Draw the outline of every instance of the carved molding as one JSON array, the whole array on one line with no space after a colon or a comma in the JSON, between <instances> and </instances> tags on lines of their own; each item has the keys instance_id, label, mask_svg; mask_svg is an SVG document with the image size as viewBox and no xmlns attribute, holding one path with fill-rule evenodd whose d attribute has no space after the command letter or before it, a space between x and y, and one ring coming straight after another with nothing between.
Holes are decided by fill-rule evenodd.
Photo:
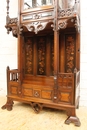
<instances>
[{"instance_id":1,"label":"carved molding","mask_svg":"<svg viewBox=\"0 0 87 130\"><path fill-rule=\"evenodd\" d=\"M73 8L69 8L64 10L63 9L59 9L58 15L60 16L58 16L59 18L66 17L68 16L68 17L73 15L74 11L74 6Z\"/></svg>"},{"instance_id":2,"label":"carved molding","mask_svg":"<svg viewBox=\"0 0 87 130\"><path fill-rule=\"evenodd\" d=\"M33 32L35 32L36 35L39 31L44 30L48 22L40 23L42 22L34 22L32 23L27 25L23 25L27 27L28 31Z\"/></svg>"}]
</instances>

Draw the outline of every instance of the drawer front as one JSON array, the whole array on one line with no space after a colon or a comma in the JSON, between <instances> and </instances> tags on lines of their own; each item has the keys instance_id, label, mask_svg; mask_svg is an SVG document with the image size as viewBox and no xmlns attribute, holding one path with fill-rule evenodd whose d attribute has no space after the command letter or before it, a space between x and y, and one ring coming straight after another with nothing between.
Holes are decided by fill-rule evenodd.
<instances>
[{"instance_id":1,"label":"drawer front","mask_svg":"<svg viewBox=\"0 0 87 130\"><path fill-rule=\"evenodd\" d=\"M31 89L25 88L23 90L23 94L24 96L28 96L32 97L33 95L33 89L29 88Z\"/></svg>"},{"instance_id":2,"label":"drawer front","mask_svg":"<svg viewBox=\"0 0 87 130\"><path fill-rule=\"evenodd\" d=\"M45 99L51 100L52 98L52 91L50 90L42 90L41 95L42 98Z\"/></svg>"},{"instance_id":3,"label":"drawer front","mask_svg":"<svg viewBox=\"0 0 87 130\"><path fill-rule=\"evenodd\" d=\"M58 103L64 103L73 104L73 95L71 91L60 91L59 89L58 94Z\"/></svg>"},{"instance_id":4,"label":"drawer front","mask_svg":"<svg viewBox=\"0 0 87 130\"><path fill-rule=\"evenodd\" d=\"M15 95L19 94L18 93L18 87L16 86L12 86L14 85L10 86L10 94Z\"/></svg>"},{"instance_id":5,"label":"drawer front","mask_svg":"<svg viewBox=\"0 0 87 130\"><path fill-rule=\"evenodd\" d=\"M26 98L27 97L38 98L48 100L52 100L52 91L54 91L48 88L44 89L46 88L43 89L43 87L39 88L41 87L37 88L39 87L31 87L33 88L26 87L24 86L22 90L22 95Z\"/></svg>"}]
</instances>

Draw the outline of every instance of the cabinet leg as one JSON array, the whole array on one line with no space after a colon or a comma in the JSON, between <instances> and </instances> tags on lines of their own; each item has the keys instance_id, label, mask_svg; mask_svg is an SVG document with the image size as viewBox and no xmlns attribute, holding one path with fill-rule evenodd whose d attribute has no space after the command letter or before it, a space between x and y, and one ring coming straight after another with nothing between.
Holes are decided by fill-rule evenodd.
<instances>
[{"instance_id":1,"label":"cabinet leg","mask_svg":"<svg viewBox=\"0 0 87 130\"><path fill-rule=\"evenodd\" d=\"M71 116L69 117L65 120L65 124L67 124L74 123L76 127L77 125L79 127L81 124L78 117L75 117Z\"/></svg>"},{"instance_id":2,"label":"cabinet leg","mask_svg":"<svg viewBox=\"0 0 87 130\"><path fill-rule=\"evenodd\" d=\"M75 113L75 109L70 109L72 110L67 111L68 117L65 121L66 122L64 123L69 125L70 123L74 123L76 127L77 125L79 127L81 124L79 119L76 115Z\"/></svg>"},{"instance_id":3,"label":"cabinet leg","mask_svg":"<svg viewBox=\"0 0 87 130\"><path fill-rule=\"evenodd\" d=\"M6 110L11 111L14 103L13 104L13 100L9 98L7 98L7 100L6 104L1 107L3 109L8 109Z\"/></svg>"},{"instance_id":4,"label":"cabinet leg","mask_svg":"<svg viewBox=\"0 0 87 130\"><path fill-rule=\"evenodd\" d=\"M32 107L36 114L37 113L38 113L42 110L43 106L42 104L36 103L30 103Z\"/></svg>"}]
</instances>

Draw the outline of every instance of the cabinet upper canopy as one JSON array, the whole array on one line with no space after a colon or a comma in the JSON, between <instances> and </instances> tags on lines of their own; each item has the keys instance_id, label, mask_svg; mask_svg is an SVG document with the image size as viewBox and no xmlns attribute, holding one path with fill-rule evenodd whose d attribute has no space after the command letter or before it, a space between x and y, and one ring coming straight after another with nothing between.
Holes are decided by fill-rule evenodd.
<instances>
[{"instance_id":1,"label":"cabinet upper canopy","mask_svg":"<svg viewBox=\"0 0 87 130\"><path fill-rule=\"evenodd\" d=\"M47 5L53 5L54 4L54 0L24 0L23 4L24 3L23 7L24 5L23 9L26 10L27 9L39 7ZM74 6L75 2L75 0L59 0L58 4L59 8L64 9L68 8L72 8Z\"/></svg>"},{"instance_id":2,"label":"cabinet upper canopy","mask_svg":"<svg viewBox=\"0 0 87 130\"><path fill-rule=\"evenodd\" d=\"M53 32L55 30L66 29L64 28L68 27L66 28L75 27L79 33L80 28L79 5L80 5L79 0L18 0L18 18L10 18L9 13L9 0L7 0L7 8L6 25L7 31L9 34L9 31L13 31L14 36L16 36L16 37L23 32L27 31L31 32L35 32L37 34L38 32L44 30L47 26L47 30L50 24L50 28L53 28ZM19 32L17 31L20 30Z\"/></svg>"}]
</instances>

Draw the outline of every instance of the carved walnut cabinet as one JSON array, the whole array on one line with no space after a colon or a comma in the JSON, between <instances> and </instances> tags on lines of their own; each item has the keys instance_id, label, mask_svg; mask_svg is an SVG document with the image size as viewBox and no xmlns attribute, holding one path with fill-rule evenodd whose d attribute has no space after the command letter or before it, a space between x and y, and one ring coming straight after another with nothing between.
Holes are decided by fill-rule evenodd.
<instances>
[{"instance_id":1,"label":"carved walnut cabinet","mask_svg":"<svg viewBox=\"0 0 87 130\"><path fill-rule=\"evenodd\" d=\"M64 110L66 111L68 117L65 121L66 125L72 122L77 126L80 126L80 122L78 117L76 115L76 110L79 106L79 101L80 67L80 27L79 4L79 0L18 0L18 18L10 18L9 13L9 0L7 0L7 10L6 25L7 33L12 32L13 36L18 39L18 68L13 70L7 67L7 103L2 107L3 109L12 110L13 105L13 101L24 102L30 104L36 113L39 113L43 107L47 107Z\"/></svg>"}]
</instances>

